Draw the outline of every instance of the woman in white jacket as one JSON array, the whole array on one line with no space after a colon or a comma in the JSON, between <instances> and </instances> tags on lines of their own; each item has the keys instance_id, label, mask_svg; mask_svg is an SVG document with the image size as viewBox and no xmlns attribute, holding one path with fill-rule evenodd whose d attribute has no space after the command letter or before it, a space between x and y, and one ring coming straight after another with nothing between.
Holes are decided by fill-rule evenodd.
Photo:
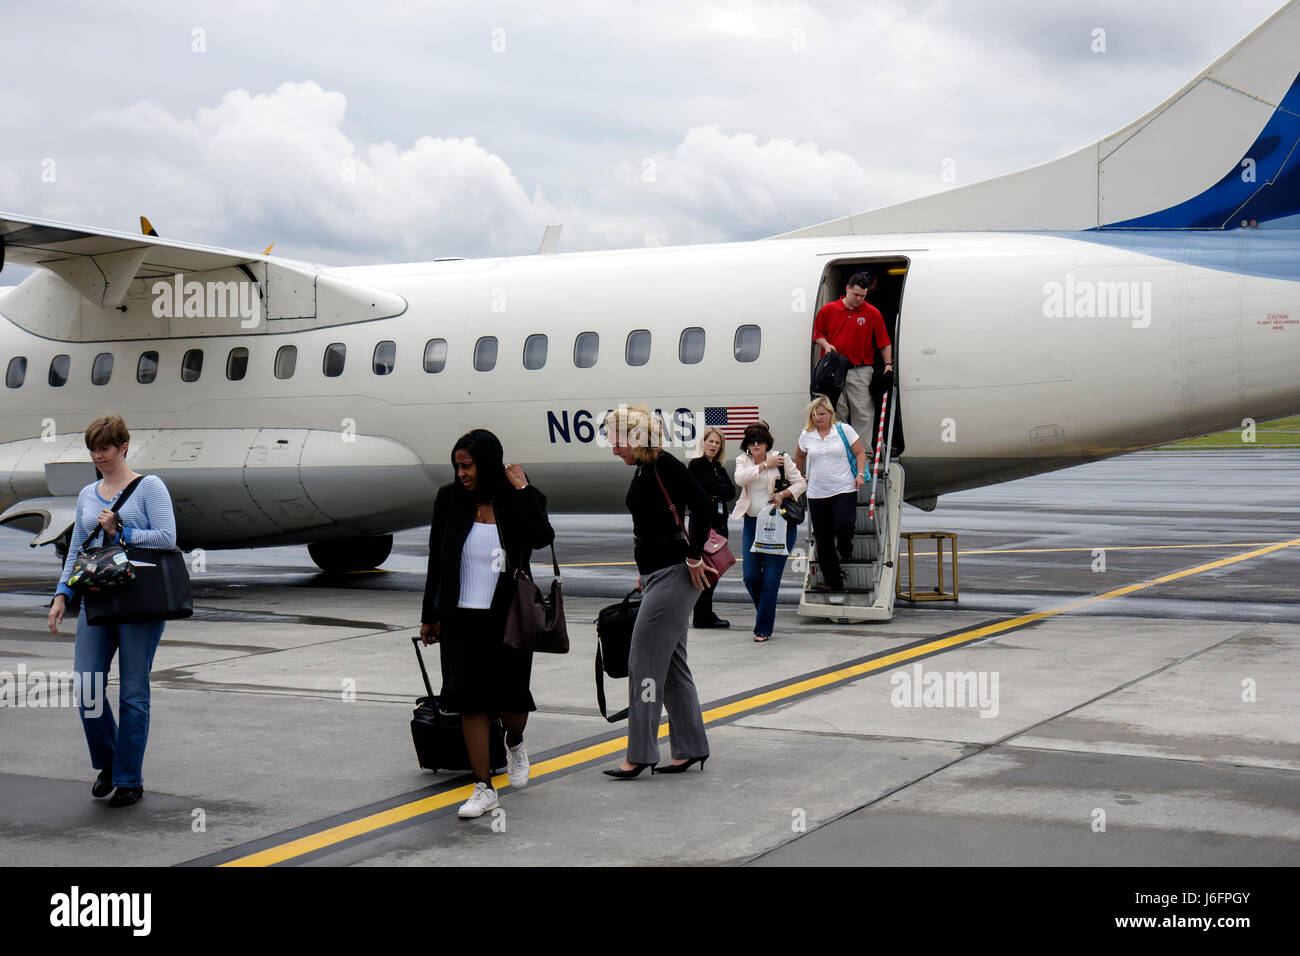
<instances>
[{"instance_id":1,"label":"woman in white jacket","mask_svg":"<svg viewBox=\"0 0 1300 956\"><path fill-rule=\"evenodd\" d=\"M787 557L783 555L753 553L752 548L756 534L758 515L780 506L783 501L797 498L806 490L806 482L790 455L772 450L773 439L766 422L760 422L747 427L741 445L741 454L736 458L735 481L742 491L731 517L743 517L743 580L756 608L754 642L765 642L772 635L780 582ZM787 552L794 547L798 525L787 521ZM775 490L782 468L789 486L779 492Z\"/></svg>"}]
</instances>

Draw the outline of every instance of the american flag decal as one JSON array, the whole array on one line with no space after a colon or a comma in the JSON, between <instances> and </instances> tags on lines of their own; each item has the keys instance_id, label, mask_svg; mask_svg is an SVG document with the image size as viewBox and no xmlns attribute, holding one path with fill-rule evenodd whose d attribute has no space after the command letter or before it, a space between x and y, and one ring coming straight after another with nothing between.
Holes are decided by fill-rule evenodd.
<instances>
[{"instance_id":1,"label":"american flag decal","mask_svg":"<svg viewBox=\"0 0 1300 956\"><path fill-rule=\"evenodd\" d=\"M717 427L727 440L742 440L746 426L759 422L759 406L714 406L705 408L705 427Z\"/></svg>"}]
</instances>

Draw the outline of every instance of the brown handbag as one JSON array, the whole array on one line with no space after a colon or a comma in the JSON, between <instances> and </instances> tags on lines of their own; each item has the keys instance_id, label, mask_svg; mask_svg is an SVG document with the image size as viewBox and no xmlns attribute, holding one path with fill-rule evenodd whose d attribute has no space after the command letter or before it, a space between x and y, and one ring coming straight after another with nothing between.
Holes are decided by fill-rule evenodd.
<instances>
[{"instance_id":1,"label":"brown handbag","mask_svg":"<svg viewBox=\"0 0 1300 956\"><path fill-rule=\"evenodd\" d=\"M543 594L532 578L528 565L520 561L514 572L515 595L506 622L504 641L507 646L522 651L563 654L568 652L570 647L562 597L562 581L553 544L551 547L554 573L549 596Z\"/></svg>"},{"instance_id":2,"label":"brown handbag","mask_svg":"<svg viewBox=\"0 0 1300 956\"><path fill-rule=\"evenodd\" d=\"M729 548L728 539L710 527L710 532L703 549L702 556L706 577L711 577L715 585L724 573L736 563L736 558ZM668 493L656 466L654 472L679 531L685 540L689 540L675 505Z\"/></svg>"}]
</instances>

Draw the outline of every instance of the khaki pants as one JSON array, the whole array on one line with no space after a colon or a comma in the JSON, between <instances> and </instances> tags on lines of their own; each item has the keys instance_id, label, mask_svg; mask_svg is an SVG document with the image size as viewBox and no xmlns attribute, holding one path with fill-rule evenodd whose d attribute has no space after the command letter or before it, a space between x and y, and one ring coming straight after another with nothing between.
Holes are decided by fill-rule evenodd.
<instances>
[{"instance_id":1,"label":"khaki pants","mask_svg":"<svg viewBox=\"0 0 1300 956\"><path fill-rule=\"evenodd\" d=\"M874 372L874 366L858 366L850 369L847 374L844 388L838 401L836 411L840 420L849 422L864 439L864 447L870 447L873 432L876 426L874 419L875 411L869 388Z\"/></svg>"}]
</instances>

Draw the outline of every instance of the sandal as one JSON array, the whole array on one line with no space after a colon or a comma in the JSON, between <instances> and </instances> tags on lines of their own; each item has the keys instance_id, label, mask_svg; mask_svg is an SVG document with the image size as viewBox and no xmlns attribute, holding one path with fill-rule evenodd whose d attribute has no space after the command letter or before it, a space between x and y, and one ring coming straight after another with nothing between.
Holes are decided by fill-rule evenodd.
<instances>
[{"instance_id":1,"label":"sandal","mask_svg":"<svg viewBox=\"0 0 1300 956\"><path fill-rule=\"evenodd\" d=\"M753 640L758 643L766 642L769 640L769 636L759 635L755 634Z\"/></svg>"}]
</instances>

